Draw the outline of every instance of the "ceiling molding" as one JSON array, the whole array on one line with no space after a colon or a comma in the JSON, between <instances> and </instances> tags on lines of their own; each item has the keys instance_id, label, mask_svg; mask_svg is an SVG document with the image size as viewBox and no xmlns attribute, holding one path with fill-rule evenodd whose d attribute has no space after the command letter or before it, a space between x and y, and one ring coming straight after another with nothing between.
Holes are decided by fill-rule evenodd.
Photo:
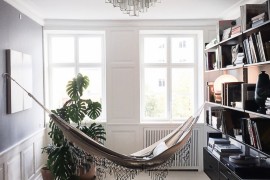
<instances>
[{"instance_id":1,"label":"ceiling molding","mask_svg":"<svg viewBox=\"0 0 270 180\"><path fill-rule=\"evenodd\" d=\"M211 26L216 25L218 19L196 19L192 20L188 19L189 20L45 20L44 23L44 29L69 29L67 28L76 29L97 28L116 27L169 27L196 27Z\"/></svg>"},{"instance_id":2,"label":"ceiling molding","mask_svg":"<svg viewBox=\"0 0 270 180\"><path fill-rule=\"evenodd\" d=\"M24 14L39 24L43 26L44 24L44 19L41 18L38 14L39 13L37 13L32 10L30 10L30 8L25 6L20 0L3 0L18 10L22 13Z\"/></svg>"}]
</instances>

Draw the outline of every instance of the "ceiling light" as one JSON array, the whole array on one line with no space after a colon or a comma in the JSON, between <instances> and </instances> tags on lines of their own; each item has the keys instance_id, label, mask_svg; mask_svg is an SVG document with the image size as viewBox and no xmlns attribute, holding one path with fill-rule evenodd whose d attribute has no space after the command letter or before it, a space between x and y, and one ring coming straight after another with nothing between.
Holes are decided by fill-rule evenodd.
<instances>
[{"instance_id":1,"label":"ceiling light","mask_svg":"<svg viewBox=\"0 0 270 180\"><path fill-rule=\"evenodd\" d=\"M142 12L146 12L148 8L154 5L156 4L154 3L160 3L161 0L105 0L106 3L112 3L114 7L119 7L121 11L122 11L126 14L129 14L131 16L139 16L139 13Z\"/></svg>"}]
</instances>

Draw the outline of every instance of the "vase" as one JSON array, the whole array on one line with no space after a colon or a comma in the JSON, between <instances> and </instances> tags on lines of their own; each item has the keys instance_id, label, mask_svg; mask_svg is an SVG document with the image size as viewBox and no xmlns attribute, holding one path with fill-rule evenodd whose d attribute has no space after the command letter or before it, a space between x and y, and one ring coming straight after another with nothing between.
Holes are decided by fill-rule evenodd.
<instances>
[{"instance_id":1,"label":"vase","mask_svg":"<svg viewBox=\"0 0 270 180\"><path fill-rule=\"evenodd\" d=\"M257 110L257 112L265 114L266 111L265 106L265 102L269 94L269 90L270 84L269 75L264 72L266 71L262 71L259 75L258 78L256 85L255 92L255 100L257 104L260 107Z\"/></svg>"},{"instance_id":2,"label":"vase","mask_svg":"<svg viewBox=\"0 0 270 180\"><path fill-rule=\"evenodd\" d=\"M54 179L52 174L50 170L46 167L43 167L41 170L41 172L43 180L53 180Z\"/></svg>"}]
</instances>

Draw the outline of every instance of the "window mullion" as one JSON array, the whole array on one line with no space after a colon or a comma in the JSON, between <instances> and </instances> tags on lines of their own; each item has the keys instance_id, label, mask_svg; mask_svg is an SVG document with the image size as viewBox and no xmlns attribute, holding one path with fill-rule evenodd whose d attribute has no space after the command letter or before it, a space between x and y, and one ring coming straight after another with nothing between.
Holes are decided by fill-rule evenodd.
<instances>
[{"instance_id":1,"label":"window mullion","mask_svg":"<svg viewBox=\"0 0 270 180\"><path fill-rule=\"evenodd\" d=\"M171 72L171 62L172 64L171 57L171 39L168 35L167 40L167 83L168 81L167 90L167 111L168 109L167 116L168 120L171 121L172 117L172 99L171 101L172 97L171 93L172 91L172 82L171 77L172 79Z\"/></svg>"},{"instance_id":2,"label":"window mullion","mask_svg":"<svg viewBox=\"0 0 270 180\"><path fill-rule=\"evenodd\" d=\"M74 58L75 62L75 74L78 74L79 70L79 36L76 36L75 34L74 38L75 42L73 43L75 44L74 51L75 51L74 56L75 60Z\"/></svg>"}]
</instances>

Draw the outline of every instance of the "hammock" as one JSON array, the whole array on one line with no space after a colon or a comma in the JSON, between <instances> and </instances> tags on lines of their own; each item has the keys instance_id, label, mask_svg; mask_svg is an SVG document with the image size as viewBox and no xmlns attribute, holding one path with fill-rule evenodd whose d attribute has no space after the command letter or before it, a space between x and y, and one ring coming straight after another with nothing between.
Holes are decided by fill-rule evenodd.
<instances>
[{"instance_id":1,"label":"hammock","mask_svg":"<svg viewBox=\"0 0 270 180\"><path fill-rule=\"evenodd\" d=\"M53 113L49 110L42 104L30 93L21 86L17 81L12 78L9 74L5 73L4 75L11 79L17 84L38 104L46 111L54 122L62 131L66 139L70 141L85 151L93 156L97 165L112 170L117 173L117 179L124 179L133 178L139 171L146 170L152 170L155 168L160 169L167 168L171 166L171 161L174 154L181 150L185 149L186 156L189 156L190 138L192 134L192 130L195 124L199 118L201 112L203 108L203 105L195 117L191 117L187 120L181 125L169 134L157 142L148 147L144 149L129 155L121 154L107 148L101 144L92 139L88 136L78 129L72 126L58 116ZM154 179L158 177L158 179L164 177L168 174L160 172L160 174L155 173ZM163 150L154 156L154 151L163 144ZM99 169L98 179L102 179L102 175L103 177L105 172ZM164 148L165 144L167 148Z\"/></svg>"}]
</instances>

